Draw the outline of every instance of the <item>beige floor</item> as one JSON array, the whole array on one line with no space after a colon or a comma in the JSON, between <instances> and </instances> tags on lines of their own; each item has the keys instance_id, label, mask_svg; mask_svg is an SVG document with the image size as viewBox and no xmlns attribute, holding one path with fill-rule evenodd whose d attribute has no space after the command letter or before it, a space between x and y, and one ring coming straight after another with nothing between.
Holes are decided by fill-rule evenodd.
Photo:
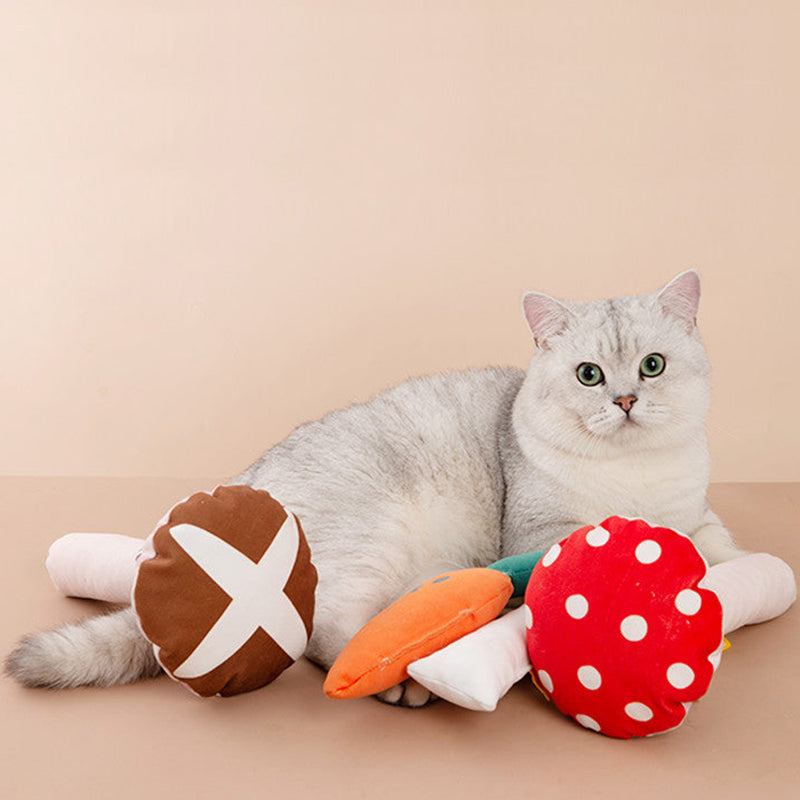
<instances>
[{"instance_id":1,"label":"beige floor","mask_svg":"<svg viewBox=\"0 0 800 800\"><path fill-rule=\"evenodd\" d=\"M685 725L675 732L648 740L617 741L586 732L545 704L526 680L516 686L491 715L466 711L441 702L421 711L394 709L370 700L332 701L322 695L322 673L307 662L298 663L269 688L236 698L199 700L166 678L110 689L85 689L62 692L21 689L4 677L0 682L0 794L3 798L266 797L371 798L453 797L620 798L800 798L800 647L800 611L795 607L777 621L736 632L707 696L693 708ZM145 536L164 510L190 492L213 485L213 480L139 479L44 479L2 478L0 492L4 514L0 579L5 598L0 623L0 651L7 652L20 634L94 612L94 603L58 597L42 566L49 542L70 530L109 531ZM713 486L712 501L745 547L779 554L800 574L800 484L731 484Z\"/></svg>"}]
</instances>

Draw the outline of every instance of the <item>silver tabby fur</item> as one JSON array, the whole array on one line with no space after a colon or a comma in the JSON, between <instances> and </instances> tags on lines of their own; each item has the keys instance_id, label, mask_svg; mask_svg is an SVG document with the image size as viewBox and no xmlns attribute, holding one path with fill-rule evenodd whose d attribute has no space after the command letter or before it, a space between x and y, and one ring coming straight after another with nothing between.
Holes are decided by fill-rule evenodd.
<instances>
[{"instance_id":1,"label":"silver tabby fur","mask_svg":"<svg viewBox=\"0 0 800 800\"><path fill-rule=\"evenodd\" d=\"M711 564L741 553L705 500L710 467L704 423L709 403L709 364L695 321L699 299L699 278L690 270L656 293L588 303L565 303L535 292L523 297L523 310L538 347L527 372L514 368L487 368L410 380L378 396L299 427L233 481L268 490L301 518L319 575L314 627L307 655L327 668L356 631L380 610L424 580L443 571L486 564L502 556L545 548L577 528L615 514L638 517L688 533ZM6 661L7 671L23 684L59 687L121 683L159 672L151 650L140 636L130 609L55 631L27 637ZM423 688L410 682L384 693L382 700L420 706L431 698ZM585 361L600 365L606 380L595 386L583 386L576 377L577 366ZM640 361L651 352L666 357L665 372L650 379L639 374ZM630 394L637 398L628 415L614 400Z\"/></svg>"}]
</instances>

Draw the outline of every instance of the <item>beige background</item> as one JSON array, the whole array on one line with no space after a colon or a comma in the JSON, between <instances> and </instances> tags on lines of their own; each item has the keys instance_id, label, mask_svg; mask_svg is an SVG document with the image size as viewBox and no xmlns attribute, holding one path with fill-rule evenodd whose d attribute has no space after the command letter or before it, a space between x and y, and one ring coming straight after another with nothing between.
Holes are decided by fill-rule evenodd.
<instances>
[{"instance_id":1,"label":"beige background","mask_svg":"<svg viewBox=\"0 0 800 800\"><path fill-rule=\"evenodd\" d=\"M0 390L0 474L220 476L235 473L299 423L416 374L487 363L525 364L533 350L518 305L527 287L578 299L652 290L688 266L699 267L705 283L701 320L714 367L714 403L710 424L715 480L800 480L798 273L800 187L799 6L792 2L357 2L5 2L0 10Z\"/></svg>"}]
</instances>

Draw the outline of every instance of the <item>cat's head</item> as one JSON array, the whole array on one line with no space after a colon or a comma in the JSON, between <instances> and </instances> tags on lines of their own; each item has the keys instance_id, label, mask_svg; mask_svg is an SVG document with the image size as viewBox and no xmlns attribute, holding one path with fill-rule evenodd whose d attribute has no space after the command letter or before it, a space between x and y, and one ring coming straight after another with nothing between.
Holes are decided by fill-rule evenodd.
<instances>
[{"instance_id":1,"label":"cat's head","mask_svg":"<svg viewBox=\"0 0 800 800\"><path fill-rule=\"evenodd\" d=\"M697 272L690 271L680 274L664 288L651 294L585 303L563 302L536 292L527 293L522 300L525 316L537 345L514 417L519 434L530 433L564 450L585 454L612 455L682 442L701 433L709 403L709 367L706 352L695 323L701 289Z\"/></svg>"}]
</instances>

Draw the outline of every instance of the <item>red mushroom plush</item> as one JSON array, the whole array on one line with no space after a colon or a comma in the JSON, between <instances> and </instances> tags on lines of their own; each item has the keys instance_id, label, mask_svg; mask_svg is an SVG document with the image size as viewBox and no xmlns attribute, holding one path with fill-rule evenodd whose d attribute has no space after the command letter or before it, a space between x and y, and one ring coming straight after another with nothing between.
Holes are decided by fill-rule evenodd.
<instances>
[{"instance_id":1,"label":"red mushroom plush","mask_svg":"<svg viewBox=\"0 0 800 800\"><path fill-rule=\"evenodd\" d=\"M684 719L690 705L705 693L721 658L724 634L741 625L776 616L764 607L757 584L748 596L747 576L756 576L756 584L772 571L785 589L782 611L795 600L794 581L790 569L781 561L765 554L744 557L709 569L689 538L668 528L654 527L643 521L612 517L597 527L584 527L550 549L533 571L525 597L528 650L536 683L558 708L585 727L615 737L645 736L676 728Z\"/></svg>"}]
</instances>

